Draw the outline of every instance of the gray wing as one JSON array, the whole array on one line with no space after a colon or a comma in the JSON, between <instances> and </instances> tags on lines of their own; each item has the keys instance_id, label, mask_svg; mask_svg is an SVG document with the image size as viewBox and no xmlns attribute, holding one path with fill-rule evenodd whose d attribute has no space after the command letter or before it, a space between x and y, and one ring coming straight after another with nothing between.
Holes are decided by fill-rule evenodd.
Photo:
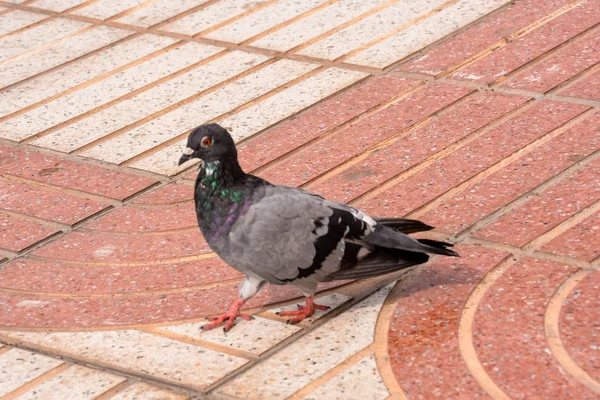
<instances>
[{"instance_id":1,"label":"gray wing","mask_svg":"<svg viewBox=\"0 0 600 400\"><path fill-rule=\"evenodd\" d=\"M372 231L371 221L376 223L357 210L345 205L327 201L318 196L299 189L279 186L267 186L256 197L242 218L238 218L228 236L228 250L223 258L233 266L242 271L250 271L269 282L277 284L283 284L310 277L315 282L323 280L338 269L345 250L345 241L349 239L358 240Z\"/></svg>"}]
</instances>

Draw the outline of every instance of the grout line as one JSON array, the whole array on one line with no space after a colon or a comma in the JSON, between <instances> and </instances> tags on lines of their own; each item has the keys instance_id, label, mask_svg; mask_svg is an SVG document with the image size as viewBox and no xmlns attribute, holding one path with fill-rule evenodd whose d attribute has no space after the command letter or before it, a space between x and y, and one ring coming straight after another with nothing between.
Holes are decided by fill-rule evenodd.
<instances>
[{"instance_id":1,"label":"grout line","mask_svg":"<svg viewBox=\"0 0 600 400\"><path fill-rule=\"evenodd\" d=\"M184 99L178 101L158 111L139 119L134 122L90 142L70 152L69 154L79 154L89 149L140 126L171 112L176 110L205 96L217 90L251 74L275 62L275 58L271 58L261 63L213 85ZM225 50L216 54L220 57L231 52L231 50ZM201 65L208 64L215 60L213 59Z\"/></svg>"},{"instance_id":2,"label":"grout line","mask_svg":"<svg viewBox=\"0 0 600 400\"><path fill-rule=\"evenodd\" d=\"M245 359L250 361L258 359L260 356L247 351L233 348L228 346L194 337L190 337L182 334L178 334L173 332L155 328L139 328L138 331L184 343L195 345L214 351Z\"/></svg>"},{"instance_id":3,"label":"grout line","mask_svg":"<svg viewBox=\"0 0 600 400\"><path fill-rule=\"evenodd\" d=\"M459 2L461 0L449 0L441 5L411 20L405 24L375 39L370 41L347 53L333 60L335 62L340 62L349 58L369 48L374 46L383 41L409 28L446 9Z\"/></svg>"},{"instance_id":4,"label":"grout line","mask_svg":"<svg viewBox=\"0 0 600 400\"><path fill-rule=\"evenodd\" d=\"M284 21L251 37L240 42L239 41L239 45L245 45L258 40L275 32L295 23L300 20L332 5L339 2L341 0L330 0L320 4L315 7L300 14L294 17Z\"/></svg>"},{"instance_id":5,"label":"grout line","mask_svg":"<svg viewBox=\"0 0 600 400\"><path fill-rule=\"evenodd\" d=\"M594 74L598 71L600 71L600 63L596 63L598 64L592 65L579 73L571 77L565 81L554 87L545 93L546 95L551 96L558 95L558 93L573 86Z\"/></svg>"},{"instance_id":6,"label":"grout line","mask_svg":"<svg viewBox=\"0 0 600 400\"><path fill-rule=\"evenodd\" d=\"M138 266L161 265L165 263L180 263L201 260L212 258L216 255L210 251L205 253L200 253L195 255L178 257L167 259L142 261L136 262L105 262L83 261L79 261L64 259L52 258L40 256L32 255L29 256L30 259L35 260L53 262L59 262L67 264L97 266L114 266L119 267Z\"/></svg>"},{"instance_id":7,"label":"grout line","mask_svg":"<svg viewBox=\"0 0 600 400\"><path fill-rule=\"evenodd\" d=\"M600 149L588 155L583 159L555 175L539 185L531 189L522 195L506 204L463 230L456 235L457 240L470 236L517 208L529 201L533 197L538 196L550 187L556 184L577 172L590 164L600 158Z\"/></svg>"},{"instance_id":8,"label":"grout line","mask_svg":"<svg viewBox=\"0 0 600 400\"><path fill-rule=\"evenodd\" d=\"M159 0L147 0L142 3L136 5L132 7L105 19L107 21L114 21L139 10L145 8L151 4L156 2Z\"/></svg>"},{"instance_id":9,"label":"grout line","mask_svg":"<svg viewBox=\"0 0 600 400\"><path fill-rule=\"evenodd\" d=\"M126 390L132 386L137 382L131 379L127 379L97 396L94 397L93 400L107 400L112 398L116 395Z\"/></svg>"},{"instance_id":10,"label":"grout line","mask_svg":"<svg viewBox=\"0 0 600 400\"><path fill-rule=\"evenodd\" d=\"M216 122L229 116L234 115L263 101L279 93L324 71L325 67L321 66L287 82L253 99L218 116L204 123L209 123ZM143 158L160 151L165 148L187 137L191 131L191 129L169 139L162 143L150 149L144 151L120 163L119 165L130 165Z\"/></svg>"},{"instance_id":11,"label":"grout line","mask_svg":"<svg viewBox=\"0 0 600 400\"><path fill-rule=\"evenodd\" d=\"M438 207L444 202L454 197L465 190L469 187L483 180L501 170L506 166L566 132L582 122L596 111L592 109L588 109L541 136L513 152L509 155L463 181L432 200L420 206L407 214L407 218L418 218Z\"/></svg>"},{"instance_id":12,"label":"grout line","mask_svg":"<svg viewBox=\"0 0 600 400\"><path fill-rule=\"evenodd\" d=\"M491 122L456 141L418 163L400 172L373 188L366 191L352 199L349 203L354 204L365 202L373 198L428 167L440 159L450 154L476 140L506 122L526 112L537 104L536 100L528 100L528 101L513 109Z\"/></svg>"},{"instance_id":13,"label":"grout line","mask_svg":"<svg viewBox=\"0 0 600 400\"><path fill-rule=\"evenodd\" d=\"M72 118L62 122L26 138L21 141L23 143L28 143L32 141L48 135L53 132L57 131L67 126L91 116L125 100L127 100L180 76L200 66L202 66L219 58L228 53L230 50L223 50L206 58L173 72L168 75L153 81L143 86L133 90L128 93L97 106L89 110L77 115ZM179 45L174 47L168 46L169 50L173 50L184 45L182 42L178 42Z\"/></svg>"},{"instance_id":14,"label":"grout line","mask_svg":"<svg viewBox=\"0 0 600 400\"><path fill-rule=\"evenodd\" d=\"M162 21L148 27L148 29L158 29L163 26L175 21L183 18L198 11L202 10L220 1L221 0L208 0L203 3L186 10L180 13L170 17Z\"/></svg>"},{"instance_id":15,"label":"grout line","mask_svg":"<svg viewBox=\"0 0 600 400\"><path fill-rule=\"evenodd\" d=\"M6 209L0 208L0 215L5 215L17 219L25 221L30 222L54 229L59 230L68 230L72 227L67 224L53 221L51 220L25 214L17 211L13 211Z\"/></svg>"},{"instance_id":16,"label":"grout line","mask_svg":"<svg viewBox=\"0 0 600 400\"><path fill-rule=\"evenodd\" d=\"M71 367L67 362L63 362L63 363L40 375L14 390L3 396L2 395L2 400L11 400L16 399L43 383L51 379L65 371Z\"/></svg>"},{"instance_id":17,"label":"grout line","mask_svg":"<svg viewBox=\"0 0 600 400\"><path fill-rule=\"evenodd\" d=\"M47 22L48 22L54 18L53 16L48 16L48 17L39 21L30 24L7 33L0 35L0 40L4 39L13 35L21 33L25 31L43 24ZM2 15L1 12L0 15Z\"/></svg>"}]
</instances>

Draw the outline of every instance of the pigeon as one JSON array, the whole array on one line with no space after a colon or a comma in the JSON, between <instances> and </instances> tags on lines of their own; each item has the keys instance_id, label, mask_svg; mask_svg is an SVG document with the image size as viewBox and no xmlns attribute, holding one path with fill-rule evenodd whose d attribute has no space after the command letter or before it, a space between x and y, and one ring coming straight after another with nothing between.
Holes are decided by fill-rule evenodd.
<instances>
[{"instance_id":1,"label":"pigeon","mask_svg":"<svg viewBox=\"0 0 600 400\"><path fill-rule=\"evenodd\" d=\"M210 248L229 265L245 275L239 291L239 297L225 314L208 318L210 322L201 328L207 330L223 325L226 332L233 326L237 316L248 321L253 317L240 313L240 309L247 300L256 294L266 282L277 285L292 285L301 290L306 297L304 306L298 306L298 310L282 312L278 315L290 317L288 322L297 323L311 316L316 311L328 308L313 302L318 282L371 278L427 262L430 254L458 257L457 253L450 249L452 244L433 240L412 238L407 234L434 229L423 222L400 218L373 218L350 205L328 200L320 196L298 188L276 185L243 171L238 161L236 146L228 131L217 124L206 124L193 129L189 135L186 148L179 160L179 166L193 158L201 161L194 189L194 201L199 227Z\"/></svg>"}]
</instances>

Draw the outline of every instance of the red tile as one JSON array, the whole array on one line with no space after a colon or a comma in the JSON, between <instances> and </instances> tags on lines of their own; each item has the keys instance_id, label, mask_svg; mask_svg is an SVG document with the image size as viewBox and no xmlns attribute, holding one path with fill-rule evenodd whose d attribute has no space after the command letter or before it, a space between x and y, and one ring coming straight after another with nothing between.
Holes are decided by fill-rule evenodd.
<instances>
[{"instance_id":1,"label":"red tile","mask_svg":"<svg viewBox=\"0 0 600 400\"><path fill-rule=\"evenodd\" d=\"M203 285L244 276L216 257L207 259L184 263L165 263L149 265L129 266L116 266L112 265L104 266L41 261L26 259L21 259L8 263L0 273L0 286L7 288L29 292L58 293L84 295L110 294L181 289L191 290L195 286Z\"/></svg>"},{"instance_id":2,"label":"red tile","mask_svg":"<svg viewBox=\"0 0 600 400\"><path fill-rule=\"evenodd\" d=\"M546 134L583 111L585 107L563 103L553 102L542 102L500 125L469 144L440 159L425 169L401 181L391 188L360 204L360 207L372 213L376 212L380 215L393 216L402 216L428 202L469 178L491 166L531 142Z\"/></svg>"},{"instance_id":3,"label":"red tile","mask_svg":"<svg viewBox=\"0 0 600 400\"><path fill-rule=\"evenodd\" d=\"M405 137L388 146L372 151L366 159L323 182L308 187L311 191L315 191L330 199L346 202L379 185L388 179L422 161L429 156L443 149L447 146L479 129L507 112L516 108L529 99L523 97L484 92L460 101L434 119L426 125L410 131Z\"/></svg>"},{"instance_id":4,"label":"red tile","mask_svg":"<svg viewBox=\"0 0 600 400\"><path fill-rule=\"evenodd\" d=\"M590 261L600 256L600 213L596 213L579 224L568 230L542 247L541 250L557 254L564 255L585 260Z\"/></svg>"},{"instance_id":5,"label":"red tile","mask_svg":"<svg viewBox=\"0 0 600 400\"><path fill-rule=\"evenodd\" d=\"M0 326L11 327L46 327L55 329L75 327L113 327L119 325L134 325L178 321L222 313L238 298L239 284L230 284L208 289L201 289L169 294L147 294L119 296L85 297L62 297L4 294L2 298L3 311L0 315ZM266 285L259 294L248 302L244 309L267 305L297 297L302 297L300 291L290 286L282 286ZM340 283L332 283L324 287L333 287ZM252 322L239 322L251 327Z\"/></svg>"},{"instance_id":6,"label":"red tile","mask_svg":"<svg viewBox=\"0 0 600 400\"><path fill-rule=\"evenodd\" d=\"M251 171L309 141L324 134L339 125L392 98L405 91L418 85L419 81L409 80L390 75L371 78L364 83L306 111L301 114L270 130L252 140L241 144L238 149L241 165L247 172Z\"/></svg>"},{"instance_id":7,"label":"red tile","mask_svg":"<svg viewBox=\"0 0 600 400\"><path fill-rule=\"evenodd\" d=\"M132 234L118 235L107 233L72 232L59 239L52 242L32 253L37 256L47 257L53 259L74 261L82 263L91 262L100 262L108 265L122 263L143 263L165 261L205 253L210 251L199 230L188 230L190 231L160 234Z\"/></svg>"},{"instance_id":8,"label":"red tile","mask_svg":"<svg viewBox=\"0 0 600 400\"><path fill-rule=\"evenodd\" d=\"M155 183L155 180L148 178L95 166L82 162L75 162L61 159L44 154L13 147L0 145L0 167L4 173L18 176L28 179L54 185L121 200L130 196Z\"/></svg>"},{"instance_id":9,"label":"red tile","mask_svg":"<svg viewBox=\"0 0 600 400\"><path fill-rule=\"evenodd\" d=\"M491 54L462 69L457 71L451 75L454 79L469 80L490 83L533 59L560 44L600 22L600 9L596 1L588 1L544 25L539 28L513 41L504 47L495 51Z\"/></svg>"},{"instance_id":10,"label":"red tile","mask_svg":"<svg viewBox=\"0 0 600 400\"><path fill-rule=\"evenodd\" d=\"M557 184L513 211L507 214L484 229L477 232L475 236L516 246L522 246L532 240L548 231L560 223L594 202L600 199L600 159Z\"/></svg>"},{"instance_id":11,"label":"red tile","mask_svg":"<svg viewBox=\"0 0 600 400\"><path fill-rule=\"evenodd\" d=\"M124 232L131 233L156 232L172 230L193 229L198 229L194 205L191 201L183 203L153 208L140 208L134 205L119 208L97 219L90 221L85 224L85 229L87 229L109 232Z\"/></svg>"},{"instance_id":12,"label":"red tile","mask_svg":"<svg viewBox=\"0 0 600 400\"><path fill-rule=\"evenodd\" d=\"M6 249L17 252L22 250L59 231L59 229L52 228L47 226L6 215L0 214L0 248Z\"/></svg>"},{"instance_id":13,"label":"red tile","mask_svg":"<svg viewBox=\"0 0 600 400\"><path fill-rule=\"evenodd\" d=\"M600 69L592 74L577 81L573 85L558 92L559 95L591 100L596 100L600 101Z\"/></svg>"},{"instance_id":14,"label":"red tile","mask_svg":"<svg viewBox=\"0 0 600 400\"><path fill-rule=\"evenodd\" d=\"M502 85L507 87L541 92L545 92L551 89L581 72L589 67L594 65L600 61L600 29L596 29L591 35L584 39L576 42L557 52L551 57L526 69L512 77Z\"/></svg>"},{"instance_id":15,"label":"red tile","mask_svg":"<svg viewBox=\"0 0 600 400\"><path fill-rule=\"evenodd\" d=\"M436 258L431 262L423 266L418 278L404 283L406 287L401 293L388 332L388 347L389 357L394 374L409 399L421 399L444 398L451 399L472 399L485 397L486 393L471 375L465 365L459 348L458 337L458 323L465 302L474 286L481 280L484 275L507 255L497 251L469 246L457 246L462 258Z\"/></svg>"},{"instance_id":16,"label":"red tile","mask_svg":"<svg viewBox=\"0 0 600 400\"><path fill-rule=\"evenodd\" d=\"M102 204L92 200L73 196L63 193L4 179L0 179L0 207L7 210L67 224L73 224L85 218L90 216L107 207L107 204Z\"/></svg>"},{"instance_id":17,"label":"red tile","mask_svg":"<svg viewBox=\"0 0 600 400\"><path fill-rule=\"evenodd\" d=\"M560 336L565 349L578 365L594 379L600 382L600 323L600 304L598 296L600 292L600 272L593 272L577 285L564 302L561 310L559 324Z\"/></svg>"},{"instance_id":18,"label":"red tile","mask_svg":"<svg viewBox=\"0 0 600 400\"><path fill-rule=\"evenodd\" d=\"M146 204L151 205L160 205L178 203L187 201L193 204L193 193L194 189L193 186L182 184L170 184L155 189L145 194L134 199L132 203Z\"/></svg>"},{"instance_id":19,"label":"red tile","mask_svg":"<svg viewBox=\"0 0 600 400\"><path fill-rule=\"evenodd\" d=\"M454 198L444 202L432 211L420 217L420 218L443 232L458 233L518 197L600 148L600 139L597 134L600 127L600 113L592 118L587 119L561 135L511 163L504 168L479 182L467 188Z\"/></svg>"},{"instance_id":20,"label":"red tile","mask_svg":"<svg viewBox=\"0 0 600 400\"><path fill-rule=\"evenodd\" d=\"M531 259L525 259L509 269L484 296L477 311L473 325L473 340L480 361L488 375L510 398L533 399L593 399L597 397L567 373L564 373L548 348L544 330L544 313L550 300L559 286L577 268Z\"/></svg>"},{"instance_id":21,"label":"red tile","mask_svg":"<svg viewBox=\"0 0 600 400\"><path fill-rule=\"evenodd\" d=\"M406 71L432 75L437 75L487 49L500 40L524 28L568 3L570 0L550 0L544 1L530 0L516 2L500 12L485 19L454 38L438 46L409 62L401 66L397 69Z\"/></svg>"},{"instance_id":22,"label":"red tile","mask_svg":"<svg viewBox=\"0 0 600 400\"><path fill-rule=\"evenodd\" d=\"M324 141L307 147L286 160L259 174L264 178L275 183L297 186L349 159L406 128L412 125L468 94L472 90L462 87L437 84L428 85L386 108L366 118L360 122L331 136Z\"/></svg>"}]
</instances>

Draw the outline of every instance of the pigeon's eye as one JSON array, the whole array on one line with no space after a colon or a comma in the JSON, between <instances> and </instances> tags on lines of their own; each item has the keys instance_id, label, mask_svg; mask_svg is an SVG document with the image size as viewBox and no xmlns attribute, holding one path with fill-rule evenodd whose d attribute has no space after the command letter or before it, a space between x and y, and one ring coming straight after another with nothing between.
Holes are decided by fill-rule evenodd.
<instances>
[{"instance_id":1,"label":"pigeon's eye","mask_svg":"<svg viewBox=\"0 0 600 400\"><path fill-rule=\"evenodd\" d=\"M209 137L204 137L201 142L201 146L204 147L210 147L213 143L212 139Z\"/></svg>"}]
</instances>

